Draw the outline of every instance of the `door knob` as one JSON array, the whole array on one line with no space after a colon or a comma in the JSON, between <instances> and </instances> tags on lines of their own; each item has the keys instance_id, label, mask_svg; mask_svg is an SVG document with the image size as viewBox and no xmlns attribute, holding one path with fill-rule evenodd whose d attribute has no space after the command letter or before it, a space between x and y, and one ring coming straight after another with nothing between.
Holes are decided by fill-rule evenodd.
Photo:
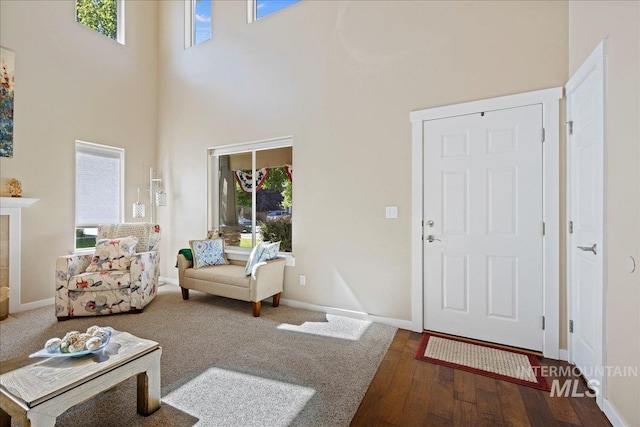
<instances>
[{"instance_id":1,"label":"door knob","mask_svg":"<svg viewBox=\"0 0 640 427\"><path fill-rule=\"evenodd\" d=\"M577 248L583 251L592 251L594 255L598 254L596 252L597 246L598 245L594 244L591 246L578 246Z\"/></svg>"},{"instance_id":2,"label":"door knob","mask_svg":"<svg viewBox=\"0 0 640 427\"><path fill-rule=\"evenodd\" d=\"M428 220L426 223L427 226L429 227L433 227L434 225L434 221L432 220Z\"/></svg>"},{"instance_id":3,"label":"door knob","mask_svg":"<svg viewBox=\"0 0 640 427\"><path fill-rule=\"evenodd\" d=\"M428 242L441 241L440 239L436 239L433 235L429 235L428 234L427 239Z\"/></svg>"}]
</instances>

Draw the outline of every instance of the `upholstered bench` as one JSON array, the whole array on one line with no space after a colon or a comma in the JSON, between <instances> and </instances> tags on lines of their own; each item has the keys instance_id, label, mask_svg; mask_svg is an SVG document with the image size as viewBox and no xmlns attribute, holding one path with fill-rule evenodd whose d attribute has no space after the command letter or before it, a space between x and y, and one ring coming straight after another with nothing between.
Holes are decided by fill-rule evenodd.
<instances>
[{"instance_id":1,"label":"upholstered bench","mask_svg":"<svg viewBox=\"0 0 640 427\"><path fill-rule=\"evenodd\" d=\"M250 275L245 275L245 261L229 260L227 264L207 266L197 268L193 268L193 261L188 259L182 254L177 255L177 265L179 273L179 283L184 301L188 299L190 289L196 290L219 296L245 301L252 302L254 316L259 318L262 300L273 296L273 306L277 308L283 289L285 259L281 258L260 262L254 266Z\"/></svg>"}]
</instances>

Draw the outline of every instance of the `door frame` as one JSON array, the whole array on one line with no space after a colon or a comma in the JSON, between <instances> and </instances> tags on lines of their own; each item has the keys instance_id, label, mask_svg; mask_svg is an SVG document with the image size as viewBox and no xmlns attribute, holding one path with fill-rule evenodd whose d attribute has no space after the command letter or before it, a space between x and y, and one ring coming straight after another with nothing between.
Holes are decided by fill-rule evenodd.
<instances>
[{"instance_id":1,"label":"door frame","mask_svg":"<svg viewBox=\"0 0 640 427\"><path fill-rule=\"evenodd\" d=\"M602 276L600 292L602 297L600 311L592 314L600 317L596 319L596 325L600 325L600 329L597 334L600 340L599 344L600 352L596 352L597 362L596 367L606 367L606 335L607 269L606 256L608 247L607 230L607 212L606 208L607 192L607 143L606 112L607 82L608 39L603 39L566 83L565 88L567 93L582 83L596 67L602 67L603 86L602 125L603 164L602 173L603 198L602 227L602 238L603 246L601 250L602 258ZM572 278L573 246L569 227L566 229L566 271L567 297L567 317L566 321L568 358L568 362L573 363L572 333L570 331L570 323L573 318L574 307L572 303L574 290ZM570 142L569 128L567 126L566 133L567 146L566 151L566 201L567 223L572 219L571 202L572 191L571 182L571 163L573 152ZM607 376L593 369L600 382L598 392L596 396L596 404L604 411L604 397L606 393ZM572 120L569 116L569 98L567 97L565 109L567 121Z\"/></svg>"},{"instance_id":2,"label":"door frame","mask_svg":"<svg viewBox=\"0 0 640 427\"><path fill-rule=\"evenodd\" d=\"M415 332L422 332L424 328L423 277L423 193L423 122L426 121L496 110L541 104L543 108L544 145L543 154L543 219L546 227L543 242L543 315L545 319L545 328L543 332L543 356L555 359L559 359L559 307L560 251L559 242L560 220L560 167L559 149L560 127L560 100L563 95L563 87L542 90L414 111L409 114L412 127L411 249L412 327Z\"/></svg>"}]
</instances>

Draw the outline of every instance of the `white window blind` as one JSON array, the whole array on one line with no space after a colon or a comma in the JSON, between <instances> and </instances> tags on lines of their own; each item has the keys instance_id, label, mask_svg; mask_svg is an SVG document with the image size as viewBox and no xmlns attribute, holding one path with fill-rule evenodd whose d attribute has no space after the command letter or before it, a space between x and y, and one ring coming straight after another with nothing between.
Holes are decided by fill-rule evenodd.
<instances>
[{"instance_id":1,"label":"white window blind","mask_svg":"<svg viewBox=\"0 0 640 427\"><path fill-rule=\"evenodd\" d=\"M76 227L94 227L104 223L116 223L121 222L122 214L123 161L124 153L123 149L82 142L76 142Z\"/></svg>"}]
</instances>

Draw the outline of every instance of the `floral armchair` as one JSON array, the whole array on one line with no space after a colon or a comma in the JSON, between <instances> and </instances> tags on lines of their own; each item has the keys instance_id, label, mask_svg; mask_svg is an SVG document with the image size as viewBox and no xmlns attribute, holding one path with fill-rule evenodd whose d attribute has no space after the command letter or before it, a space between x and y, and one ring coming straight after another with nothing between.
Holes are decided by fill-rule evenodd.
<instances>
[{"instance_id":1,"label":"floral armchair","mask_svg":"<svg viewBox=\"0 0 640 427\"><path fill-rule=\"evenodd\" d=\"M130 312L140 312L156 296L159 276L159 253L160 229L159 225L150 223L123 223L102 225L98 228L96 254L72 255L58 257L56 265L55 292L55 314L59 321L79 316L91 316ZM120 256L112 260L98 256L100 245L110 250L131 251L126 257ZM130 240L137 240L135 247L129 247ZM101 239L111 239L107 241L100 242ZM134 237L127 241L126 237Z\"/></svg>"}]
</instances>

